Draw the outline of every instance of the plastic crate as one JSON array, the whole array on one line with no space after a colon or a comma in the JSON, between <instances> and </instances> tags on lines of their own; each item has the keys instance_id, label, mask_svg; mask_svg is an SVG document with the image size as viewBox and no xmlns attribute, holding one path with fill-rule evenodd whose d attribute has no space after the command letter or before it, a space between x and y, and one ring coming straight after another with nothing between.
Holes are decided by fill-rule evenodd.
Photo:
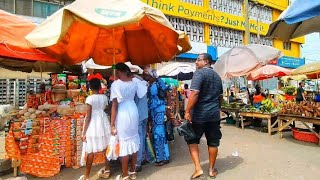
<instances>
[{"instance_id":1,"label":"plastic crate","mask_svg":"<svg viewBox=\"0 0 320 180\"><path fill-rule=\"evenodd\" d=\"M319 143L319 138L311 132L309 132L304 130L294 129L293 127L292 131L294 139L306 142L317 143Z\"/></svg>"}]
</instances>

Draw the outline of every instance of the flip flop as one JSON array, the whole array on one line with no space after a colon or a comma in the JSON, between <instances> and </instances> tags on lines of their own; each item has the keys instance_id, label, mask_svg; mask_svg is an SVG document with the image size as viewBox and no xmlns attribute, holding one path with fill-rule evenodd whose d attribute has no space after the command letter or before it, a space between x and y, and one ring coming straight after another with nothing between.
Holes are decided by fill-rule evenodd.
<instances>
[{"instance_id":1,"label":"flip flop","mask_svg":"<svg viewBox=\"0 0 320 180\"><path fill-rule=\"evenodd\" d=\"M211 176L209 172L209 175L210 179L215 179L218 174L217 168L216 170L214 167L213 173L216 172L216 174L212 176Z\"/></svg>"},{"instance_id":2,"label":"flip flop","mask_svg":"<svg viewBox=\"0 0 320 180\"><path fill-rule=\"evenodd\" d=\"M193 173L190 178L190 180L198 179L202 179L203 178L203 174L198 175L195 177L193 177Z\"/></svg>"}]
</instances>

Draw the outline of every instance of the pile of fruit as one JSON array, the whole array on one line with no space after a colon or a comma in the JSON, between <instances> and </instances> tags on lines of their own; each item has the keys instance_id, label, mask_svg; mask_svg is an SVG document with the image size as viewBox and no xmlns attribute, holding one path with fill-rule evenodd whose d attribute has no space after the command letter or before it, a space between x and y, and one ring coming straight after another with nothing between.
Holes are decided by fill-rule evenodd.
<instances>
[{"instance_id":1,"label":"pile of fruit","mask_svg":"<svg viewBox=\"0 0 320 180\"><path fill-rule=\"evenodd\" d=\"M244 104L243 103L233 102L232 102L228 104L225 100L222 105L223 107L228 108L239 108L243 106Z\"/></svg>"},{"instance_id":2,"label":"pile of fruit","mask_svg":"<svg viewBox=\"0 0 320 180\"><path fill-rule=\"evenodd\" d=\"M266 99L261 102L261 106L258 108L257 108L253 106L246 106L240 109L240 111L245 112L249 112L266 113L278 113L281 109L282 106L281 105L275 106L273 101L270 99L268 98Z\"/></svg>"},{"instance_id":3,"label":"pile of fruit","mask_svg":"<svg viewBox=\"0 0 320 180\"><path fill-rule=\"evenodd\" d=\"M298 104L299 103L289 101L284 103L281 112L283 114L290 114L302 116L309 117L320 117L320 103L316 102L310 102L304 101Z\"/></svg>"},{"instance_id":4,"label":"pile of fruit","mask_svg":"<svg viewBox=\"0 0 320 180\"><path fill-rule=\"evenodd\" d=\"M275 107L274 102L272 102L272 100L268 98L266 99L264 99L261 103L263 104L260 106L260 110L261 112L272 113L276 113L281 110L281 106L279 105Z\"/></svg>"},{"instance_id":5,"label":"pile of fruit","mask_svg":"<svg viewBox=\"0 0 320 180\"><path fill-rule=\"evenodd\" d=\"M242 112L259 112L261 111L253 106L245 106L239 110Z\"/></svg>"}]
</instances>

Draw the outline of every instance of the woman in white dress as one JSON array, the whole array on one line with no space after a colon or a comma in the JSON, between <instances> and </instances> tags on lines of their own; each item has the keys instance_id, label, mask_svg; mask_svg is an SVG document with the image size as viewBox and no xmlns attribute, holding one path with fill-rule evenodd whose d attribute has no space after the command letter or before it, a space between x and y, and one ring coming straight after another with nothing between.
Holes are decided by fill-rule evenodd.
<instances>
[{"instance_id":1,"label":"woman in white dress","mask_svg":"<svg viewBox=\"0 0 320 180\"><path fill-rule=\"evenodd\" d=\"M139 149L140 141L138 132L139 120L139 116L137 107L134 100L135 94L141 99L147 92L147 87L140 83L135 81L132 81L132 77L130 69L125 63L119 63L115 65L116 70L116 74L119 79L113 82L111 86L111 98L112 103L111 120L111 133L118 136L119 140L120 147L120 151L119 155L121 158L122 174L118 176L118 179L136 179L136 172L137 152ZM128 165L129 161L129 156L131 156L131 166L129 171Z\"/></svg>"},{"instance_id":2,"label":"woman in white dress","mask_svg":"<svg viewBox=\"0 0 320 180\"><path fill-rule=\"evenodd\" d=\"M90 88L94 94L89 96L88 96L86 100L87 108L87 113L84 124L82 138L83 142L83 149L87 155L86 162L86 167L84 176L82 176L79 178L85 180L89 179L89 176L91 169L94 157L94 153L101 152L106 150L111 136L111 129L109 119L107 115L104 111L109 102L107 96L98 93L101 88L101 82L102 76L99 74L91 75L88 77ZM110 174L110 170L109 161L106 159L105 167L99 171L99 177L105 178L109 178Z\"/></svg>"}]
</instances>

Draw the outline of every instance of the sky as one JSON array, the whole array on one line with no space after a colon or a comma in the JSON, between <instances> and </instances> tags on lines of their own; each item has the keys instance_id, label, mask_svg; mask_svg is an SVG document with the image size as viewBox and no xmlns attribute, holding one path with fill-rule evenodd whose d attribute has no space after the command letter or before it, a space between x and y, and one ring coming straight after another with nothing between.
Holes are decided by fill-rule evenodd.
<instances>
[{"instance_id":1,"label":"sky","mask_svg":"<svg viewBox=\"0 0 320 180\"><path fill-rule=\"evenodd\" d=\"M320 33L311 33L313 34L306 35L305 38L305 44L302 44L301 49L301 58L305 58L306 60L306 64L309 63L316 61L320 61Z\"/></svg>"}]
</instances>

